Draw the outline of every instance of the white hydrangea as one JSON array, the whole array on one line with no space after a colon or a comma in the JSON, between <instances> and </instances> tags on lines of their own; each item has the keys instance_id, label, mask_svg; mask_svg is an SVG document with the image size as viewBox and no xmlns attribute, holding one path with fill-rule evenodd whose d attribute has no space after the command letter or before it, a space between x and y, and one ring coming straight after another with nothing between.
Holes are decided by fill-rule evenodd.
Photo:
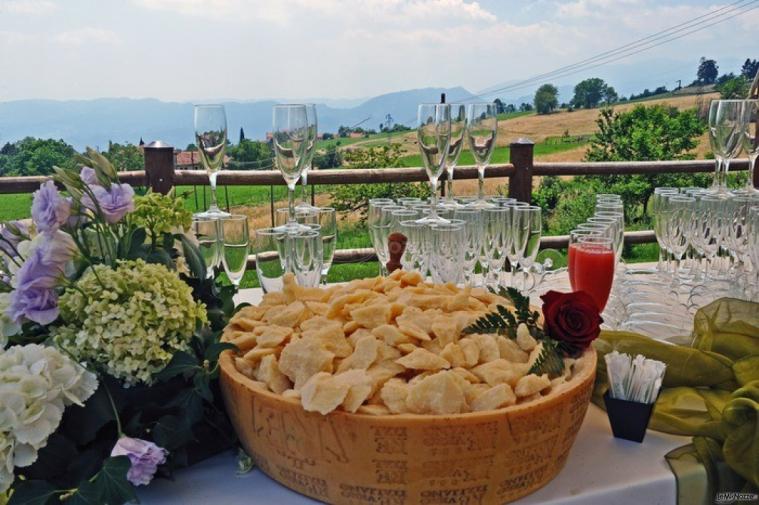
<instances>
[{"instance_id":1,"label":"white hydrangea","mask_svg":"<svg viewBox=\"0 0 759 505\"><path fill-rule=\"evenodd\" d=\"M27 467L36 461L38 450L45 446L50 435L57 430L66 407L72 404L82 405L94 393L98 384L96 376L54 348L35 344L15 346L0 352L0 449L0 493L5 492L13 481L13 467Z\"/></svg>"},{"instance_id":2,"label":"white hydrangea","mask_svg":"<svg viewBox=\"0 0 759 505\"><path fill-rule=\"evenodd\" d=\"M10 304L11 294L9 293L0 293L0 351L5 348L8 342L8 337L18 334L21 330L21 326L13 321L7 314L7 310Z\"/></svg>"}]
</instances>

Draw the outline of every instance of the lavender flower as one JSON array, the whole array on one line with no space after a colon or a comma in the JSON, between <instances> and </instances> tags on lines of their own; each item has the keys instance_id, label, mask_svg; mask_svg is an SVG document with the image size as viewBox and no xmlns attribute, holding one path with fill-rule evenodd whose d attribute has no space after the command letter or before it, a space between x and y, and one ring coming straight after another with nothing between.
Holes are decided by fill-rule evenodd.
<instances>
[{"instance_id":1,"label":"lavender flower","mask_svg":"<svg viewBox=\"0 0 759 505\"><path fill-rule=\"evenodd\" d=\"M71 251L67 245L63 244L53 236L32 250L30 254L13 279L14 289L11 294L11 299L7 314L14 322L19 323L25 318L43 325L50 324L59 316L58 299L55 288L63 274L64 268L63 264L69 257L67 251Z\"/></svg>"},{"instance_id":2,"label":"lavender flower","mask_svg":"<svg viewBox=\"0 0 759 505\"><path fill-rule=\"evenodd\" d=\"M111 452L111 456L119 456L126 455L131 462L131 466L127 474L127 478L133 485L145 485L149 484L157 470L158 465L163 464L169 452L164 449L151 442L140 439L122 436L117 442Z\"/></svg>"},{"instance_id":3,"label":"lavender flower","mask_svg":"<svg viewBox=\"0 0 759 505\"><path fill-rule=\"evenodd\" d=\"M19 243L28 237L29 233L28 227L23 221L10 221L0 228L0 251L11 257L17 256L17 248Z\"/></svg>"},{"instance_id":4,"label":"lavender flower","mask_svg":"<svg viewBox=\"0 0 759 505\"><path fill-rule=\"evenodd\" d=\"M129 184L112 184L110 190L98 185L90 186L90 189L94 195L97 203L93 202L92 198L86 193L82 198L82 205L96 213L102 215L108 223L113 224L118 222L128 213L134 210L134 191Z\"/></svg>"},{"instance_id":5,"label":"lavender flower","mask_svg":"<svg viewBox=\"0 0 759 505\"><path fill-rule=\"evenodd\" d=\"M83 182L89 186L96 186L100 185L97 178L95 170L92 168L86 166L81 168L80 174L80 178Z\"/></svg>"},{"instance_id":6,"label":"lavender flower","mask_svg":"<svg viewBox=\"0 0 759 505\"><path fill-rule=\"evenodd\" d=\"M42 260L45 264L57 266L62 272L64 269L64 265L73 258L78 249L72 237L67 233L60 231L56 231L55 233L43 235L37 246L41 251L42 255Z\"/></svg>"},{"instance_id":7,"label":"lavender flower","mask_svg":"<svg viewBox=\"0 0 759 505\"><path fill-rule=\"evenodd\" d=\"M71 206L69 201L61 196L54 184L53 181L47 181L41 185L39 190L35 192L31 209L32 218L39 232L50 232L55 231L68 220L71 210Z\"/></svg>"}]
</instances>

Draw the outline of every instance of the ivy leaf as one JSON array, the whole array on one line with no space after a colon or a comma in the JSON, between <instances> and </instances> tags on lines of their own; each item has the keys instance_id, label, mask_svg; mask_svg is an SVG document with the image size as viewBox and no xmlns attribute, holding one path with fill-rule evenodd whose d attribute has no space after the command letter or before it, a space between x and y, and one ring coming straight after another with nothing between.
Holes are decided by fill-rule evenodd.
<instances>
[{"instance_id":1,"label":"ivy leaf","mask_svg":"<svg viewBox=\"0 0 759 505\"><path fill-rule=\"evenodd\" d=\"M138 499L137 498L133 487L126 477L131 466L131 462L127 456L108 457L104 462L103 466L94 481L100 499L100 503L115 504L120 504Z\"/></svg>"},{"instance_id":2,"label":"ivy leaf","mask_svg":"<svg viewBox=\"0 0 759 505\"><path fill-rule=\"evenodd\" d=\"M46 481L36 480L23 481L13 488L13 493L7 505L47 505L57 493L54 487Z\"/></svg>"},{"instance_id":3,"label":"ivy leaf","mask_svg":"<svg viewBox=\"0 0 759 505\"><path fill-rule=\"evenodd\" d=\"M564 370L564 363L560 349L561 345L558 341L545 337L542 341L542 350L529 370L529 373L540 375L547 373L549 377L554 378L562 374Z\"/></svg>"},{"instance_id":4,"label":"ivy leaf","mask_svg":"<svg viewBox=\"0 0 759 505\"><path fill-rule=\"evenodd\" d=\"M172 358L168 365L162 370L154 375L156 379L162 382L166 382L170 379L179 375L184 375L188 377L198 369L201 367L196 357L184 351L178 351Z\"/></svg>"},{"instance_id":5,"label":"ivy leaf","mask_svg":"<svg viewBox=\"0 0 759 505\"><path fill-rule=\"evenodd\" d=\"M221 353L226 350L237 350L237 346L231 343L227 342L217 342L208 346L205 352L204 358L212 364L216 363Z\"/></svg>"},{"instance_id":6,"label":"ivy leaf","mask_svg":"<svg viewBox=\"0 0 759 505\"><path fill-rule=\"evenodd\" d=\"M189 270L196 279L205 280L207 275L205 262L197 246L184 235L178 235L182 246L183 253L188 265Z\"/></svg>"}]
</instances>

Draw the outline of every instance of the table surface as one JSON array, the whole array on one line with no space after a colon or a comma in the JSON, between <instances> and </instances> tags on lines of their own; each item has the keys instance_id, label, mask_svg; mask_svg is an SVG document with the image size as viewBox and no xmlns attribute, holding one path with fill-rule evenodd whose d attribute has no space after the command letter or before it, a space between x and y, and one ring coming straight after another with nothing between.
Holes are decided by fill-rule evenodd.
<instances>
[{"instance_id":1,"label":"table surface","mask_svg":"<svg viewBox=\"0 0 759 505\"><path fill-rule=\"evenodd\" d=\"M515 502L521 505L535 504L566 505L667 505L676 503L676 482L664 458L666 453L689 442L689 438L648 431L643 444L613 438L605 411L591 404L565 466L558 476L540 490ZM244 505L272 504L295 505L317 503L311 499L293 492L255 469L245 475L237 475L236 454L231 452L215 456L190 468L178 471L174 481L156 480L148 488L140 488L138 495L141 503L147 505L181 504L190 505L217 503L228 505ZM258 303L262 294L259 289L241 290L237 297L236 302Z\"/></svg>"}]
</instances>

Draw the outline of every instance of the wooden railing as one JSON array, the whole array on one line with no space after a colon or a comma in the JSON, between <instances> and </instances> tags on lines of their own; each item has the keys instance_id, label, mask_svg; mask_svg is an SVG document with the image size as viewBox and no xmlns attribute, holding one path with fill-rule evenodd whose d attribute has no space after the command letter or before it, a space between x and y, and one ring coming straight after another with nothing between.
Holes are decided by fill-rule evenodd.
<instances>
[{"instance_id":1,"label":"wooden railing","mask_svg":"<svg viewBox=\"0 0 759 505\"><path fill-rule=\"evenodd\" d=\"M706 173L714 171L714 162L710 160L623 162L568 162L550 163L534 161L532 141L521 141L510 144L511 163L491 165L486 172L486 178L507 178L509 195L521 201L530 201L536 177L551 176L617 175L676 173ZM120 172L120 179L133 185L150 186L154 191L167 192L172 186L185 185L208 185L208 178L204 171L175 170L171 148L163 147L153 149L145 147L145 171ZM377 168L373 169L334 169L313 171L309 173L309 183L316 185L388 183L397 182L423 182L428 180L424 168ZM278 171L230 171L220 171L217 181L219 185L279 186L286 184ZM0 193L29 193L36 190L47 177L0 177ZM335 263L351 263L376 259L372 248L339 250L335 252ZM625 242L632 244L655 242L655 237L652 231L625 232ZM568 244L568 236L548 236L541 239L541 248L565 248ZM478 179L476 166L456 167L454 180L465 180ZM733 160L730 166L731 171L748 170L748 160ZM759 171L754 176L754 185L759 187Z\"/></svg>"}]
</instances>

